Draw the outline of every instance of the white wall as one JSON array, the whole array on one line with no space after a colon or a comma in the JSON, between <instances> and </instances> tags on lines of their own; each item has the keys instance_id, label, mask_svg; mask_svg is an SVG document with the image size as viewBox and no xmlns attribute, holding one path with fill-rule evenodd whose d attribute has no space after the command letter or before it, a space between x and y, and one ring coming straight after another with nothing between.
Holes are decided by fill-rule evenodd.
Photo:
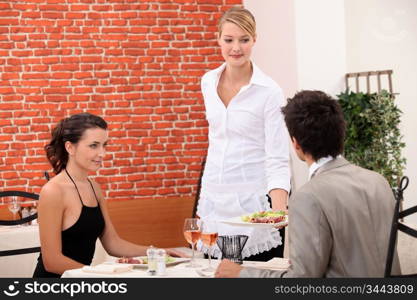
<instances>
[{"instance_id":1,"label":"white wall","mask_svg":"<svg viewBox=\"0 0 417 300\"><path fill-rule=\"evenodd\" d=\"M245 0L243 5L253 13L257 23L257 40L253 52L253 58L256 64L267 74L277 81L284 91L286 97L292 96L297 89L297 70L296 59L295 36L294 8L291 1L263 0Z\"/></svg>"},{"instance_id":2,"label":"white wall","mask_svg":"<svg viewBox=\"0 0 417 300\"><path fill-rule=\"evenodd\" d=\"M294 6L292 1L262 0L262 6L259 0L244 0L244 6L252 12L257 22L257 41L253 51L253 60L263 71L274 79L282 88L286 98L293 96L298 89L297 64L296 38L295 29ZM300 161L291 146L291 159L292 181L293 189L297 189L301 185L306 182L308 172L304 163Z\"/></svg>"},{"instance_id":3,"label":"white wall","mask_svg":"<svg viewBox=\"0 0 417 300\"><path fill-rule=\"evenodd\" d=\"M403 113L400 127L406 147L402 153L407 160L407 168L404 173L410 178L410 183L404 195L404 208L413 205L417 205L417 123L416 119L417 109L417 0L399 0L395 1L387 0L348 0L346 4L346 35L348 54L347 59L349 72L391 69L393 70L393 91L399 93L396 98L396 102ZM417 216L409 219L417 223Z\"/></svg>"},{"instance_id":4,"label":"white wall","mask_svg":"<svg viewBox=\"0 0 417 300\"><path fill-rule=\"evenodd\" d=\"M403 114L400 128L406 144L403 154L407 161L406 175L410 177L410 184L405 193L405 207L417 204L417 120L417 65L417 0L412 0L248 0L244 0L244 5L256 16L258 29L258 41L253 55L254 61L283 87L286 96L290 97L299 89L320 89L334 95L345 89L343 78L345 73L375 70L393 69L393 91L399 93L396 100ZM305 165L293 157L292 167L295 174L296 188L305 182L307 175ZM411 219L417 223L417 216ZM387 87L386 81L383 80L383 86ZM376 88L375 80L372 85Z\"/></svg>"},{"instance_id":5,"label":"white wall","mask_svg":"<svg viewBox=\"0 0 417 300\"><path fill-rule=\"evenodd\" d=\"M407 168L405 173L410 179L410 183L404 195L405 200L404 207L417 205L417 125L416 117L417 113L417 0L349 0L345 2L346 30L346 47L348 72L393 69L393 90L400 94L395 98L399 108L403 111L402 122L400 128L406 144L403 154L407 160ZM409 219L417 223L417 216Z\"/></svg>"},{"instance_id":6,"label":"white wall","mask_svg":"<svg viewBox=\"0 0 417 300\"><path fill-rule=\"evenodd\" d=\"M322 90L332 95L338 94L344 87L344 75L346 71L346 52L345 37L344 0L295 0L296 43L297 57L297 61L298 89L315 89Z\"/></svg>"},{"instance_id":7,"label":"white wall","mask_svg":"<svg viewBox=\"0 0 417 300\"><path fill-rule=\"evenodd\" d=\"M344 0L260 0L245 0L243 5L254 14L257 21L258 40L253 53L253 57L258 66L279 83L287 97L293 96L295 92L304 89L319 89L334 95L344 89L344 75L346 71ZM308 174L308 170L305 164L298 159L292 149L291 156L291 165L293 173L293 187L296 189L306 182Z\"/></svg>"}]
</instances>

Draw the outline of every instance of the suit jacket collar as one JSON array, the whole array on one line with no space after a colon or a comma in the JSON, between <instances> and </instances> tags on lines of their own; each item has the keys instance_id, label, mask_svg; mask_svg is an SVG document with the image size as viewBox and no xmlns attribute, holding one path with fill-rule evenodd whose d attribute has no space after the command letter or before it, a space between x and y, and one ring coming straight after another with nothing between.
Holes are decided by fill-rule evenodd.
<instances>
[{"instance_id":1,"label":"suit jacket collar","mask_svg":"<svg viewBox=\"0 0 417 300\"><path fill-rule=\"evenodd\" d=\"M320 174L336 168L350 164L351 163L344 158L345 157L339 156L337 157L331 161L328 162L318 169L312 177L316 176Z\"/></svg>"}]
</instances>

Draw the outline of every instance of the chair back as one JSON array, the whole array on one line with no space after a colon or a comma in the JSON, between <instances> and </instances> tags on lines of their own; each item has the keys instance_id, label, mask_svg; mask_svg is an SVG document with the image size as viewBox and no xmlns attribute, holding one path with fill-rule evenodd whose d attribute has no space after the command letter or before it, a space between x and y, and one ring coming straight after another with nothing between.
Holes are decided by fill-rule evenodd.
<instances>
[{"instance_id":1,"label":"chair back","mask_svg":"<svg viewBox=\"0 0 417 300\"><path fill-rule=\"evenodd\" d=\"M407 187L409 183L409 178L405 175L401 180L398 189L394 193L396 200L389 241L387 257L386 262L385 273L385 277L417 277L417 273L415 274L411 274L393 275L391 274L398 233L398 229L399 230L413 237L417 238L417 230L414 229L400 222L404 217L408 216L417 212L417 205L402 211L400 211L401 203L403 200L403 192Z\"/></svg>"},{"instance_id":2,"label":"chair back","mask_svg":"<svg viewBox=\"0 0 417 300\"><path fill-rule=\"evenodd\" d=\"M40 199L38 194L22 191L0 191L0 198L7 197L16 197L27 198L36 201ZM5 256L18 255L32 253L40 252L40 247L31 247L33 248L17 249L0 251L0 256ZM0 226L11 226L24 224L33 220L37 219L38 216L36 212L35 214L29 216L18 220L0 220Z\"/></svg>"},{"instance_id":3,"label":"chair back","mask_svg":"<svg viewBox=\"0 0 417 300\"><path fill-rule=\"evenodd\" d=\"M11 196L26 198L33 200L39 200L39 196L38 194L22 191L0 191L0 198L7 197L13 197ZM0 225L3 226L11 226L24 224L33 220L37 218L37 213L34 214L29 216L18 220L0 220Z\"/></svg>"}]
</instances>

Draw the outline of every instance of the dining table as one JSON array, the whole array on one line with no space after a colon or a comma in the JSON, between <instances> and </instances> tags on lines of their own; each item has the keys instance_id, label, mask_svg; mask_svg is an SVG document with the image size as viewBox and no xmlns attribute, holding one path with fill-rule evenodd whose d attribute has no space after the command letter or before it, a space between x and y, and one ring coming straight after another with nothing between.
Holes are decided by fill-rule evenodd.
<instances>
[{"instance_id":1,"label":"dining table","mask_svg":"<svg viewBox=\"0 0 417 300\"><path fill-rule=\"evenodd\" d=\"M0 253L3 251L40 247L39 230L39 226L36 224L32 225L0 226ZM0 278L31 278L35 269L37 264L37 260L39 256L39 252L31 253L25 254L0 256ZM91 266L97 265L103 262L107 256L107 254L102 245L99 239L97 239L94 255Z\"/></svg>"},{"instance_id":2,"label":"dining table","mask_svg":"<svg viewBox=\"0 0 417 300\"><path fill-rule=\"evenodd\" d=\"M117 263L114 258L92 267L88 266L81 268L69 270L64 272L61 278L210 278L214 277L214 272L208 272L203 270L208 267L209 260L204 258L196 258L195 262L201 266L196 268L188 267L189 260L179 258L177 263L175 263L171 266L167 265L164 273L152 275L148 271L147 266L143 265L133 265ZM276 270L285 270L290 266L287 258L275 258L267 262L253 261L243 261L242 267L253 267ZM221 260L219 259L212 259L211 265L215 268L217 267Z\"/></svg>"},{"instance_id":3,"label":"dining table","mask_svg":"<svg viewBox=\"0 0 417 300\"><path fill-rule=\"evenodd\" d=\"M38 225L19 225L17 226L0 226L0 251L4 251L22 249L37 247L41 247L40 246ZM27 254L0 256L0 277L31 277L36 266L37 260L39 253L29 253Z\"/></svg>"}]
</instances>

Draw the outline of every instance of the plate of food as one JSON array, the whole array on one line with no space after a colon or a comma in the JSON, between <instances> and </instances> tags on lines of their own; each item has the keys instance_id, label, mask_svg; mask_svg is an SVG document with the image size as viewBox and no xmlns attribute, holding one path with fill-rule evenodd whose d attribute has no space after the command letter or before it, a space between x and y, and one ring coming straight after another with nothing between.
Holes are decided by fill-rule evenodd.
<instances>
[{"instance_id":1,"label":"plate of food","mask_svg":"<svg viewBox=\"0 0 417 300\"><path fill-rule=\"evenodd\" d=\"M131 265L136 268L136 267L141 268L147 268L148 266L148 260L147 256L141 256L137 257L119 257L121 258L114 257L109 261L105 262L111 264L116 264ZM171 266L176 265L180 263L185 262L191 260L188 258L183 258L168 256L165 257L166 266Z\"/></svg>"},{"instance_id":2,"label":"plate of food","mask_svg":"<svg viewBox=\"0 0 417 300\"><path fill-rule=\"evenodd\" d=\"M238 226L242 226L274 228L282 227L288 225L288 217L287 212L283 211L275 211L269 210L271 211L263 211L237 217L221 221L221 222L226 224Z\"/></svg>"}]
</instances>

